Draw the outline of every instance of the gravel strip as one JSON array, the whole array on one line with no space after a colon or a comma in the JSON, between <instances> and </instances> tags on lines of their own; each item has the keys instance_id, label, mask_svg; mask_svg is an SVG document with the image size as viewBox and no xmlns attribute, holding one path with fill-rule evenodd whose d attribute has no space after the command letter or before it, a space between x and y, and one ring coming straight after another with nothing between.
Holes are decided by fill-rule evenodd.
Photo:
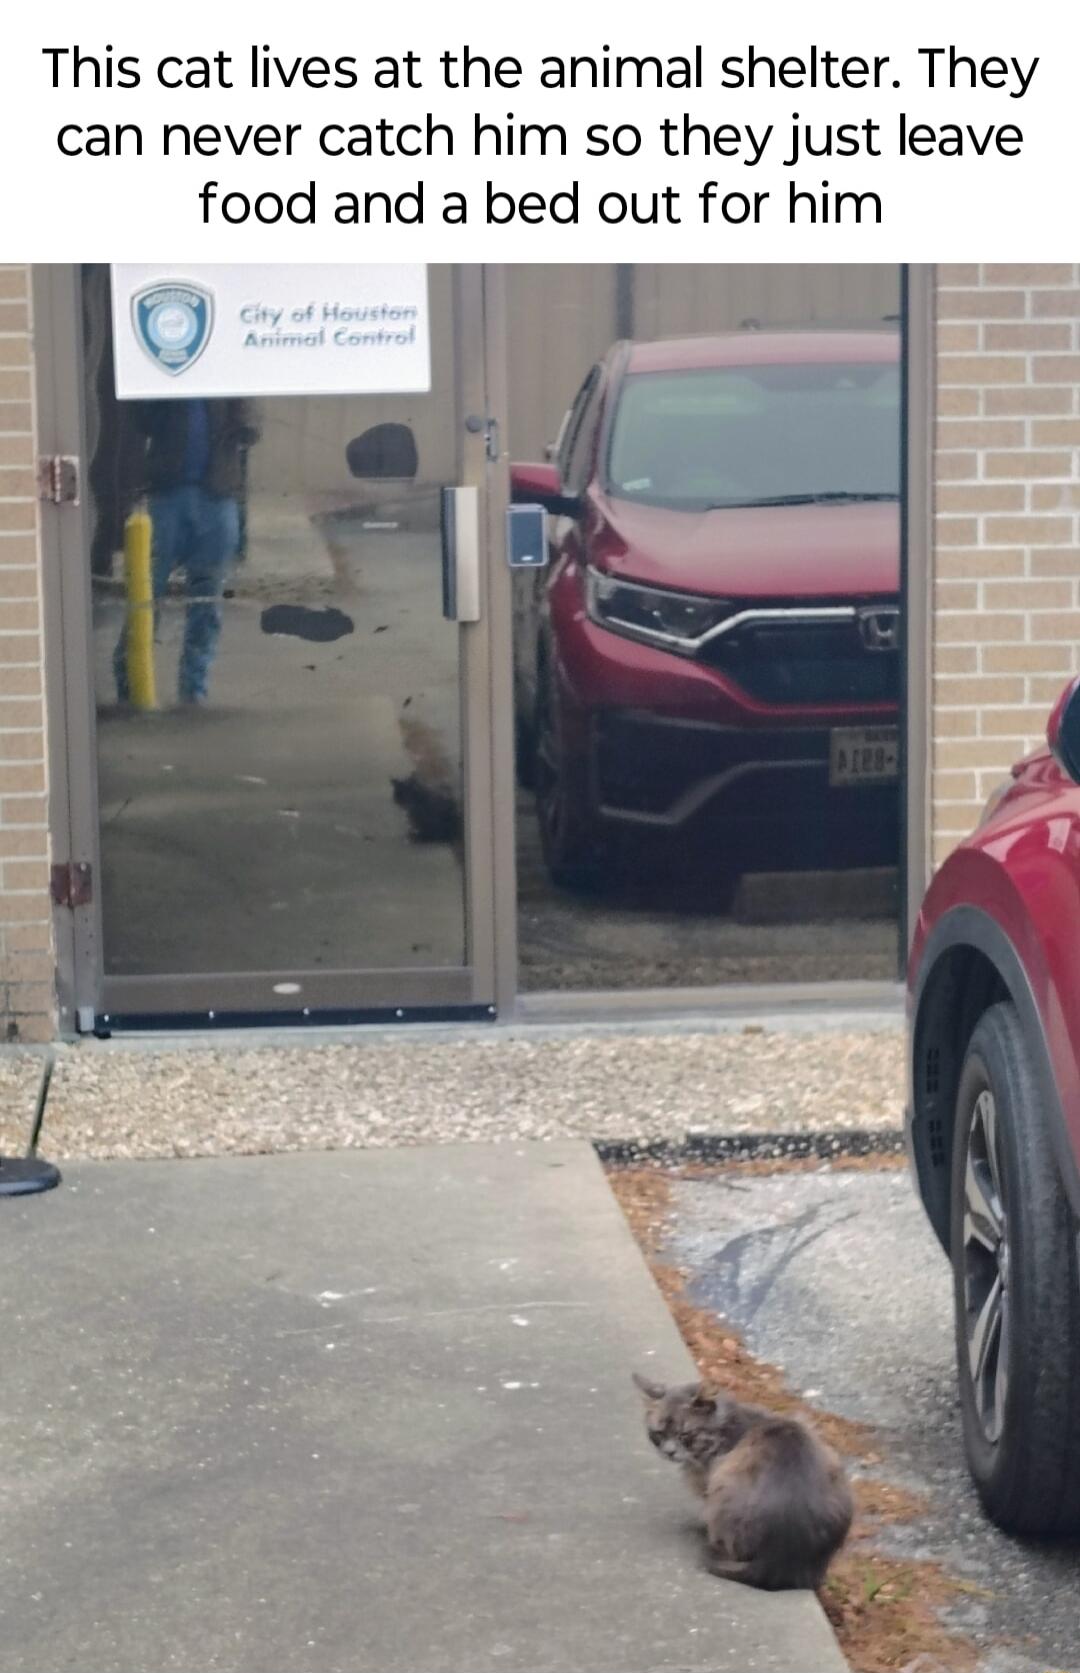
<instances>
[{"instance_id":1,"label":"gravel strip","mask_svg":"<svg viewBox=\"0 0 1080 1673\"><path fill-rule=\"evenodd\" d=\"M741 1032L544 1035L533 1039L484 1033L435 1042L414 1037L304 1048L231 1050L120 1049L87 1044L60 1050L46 1113L41 1149L53 1159L183 1157L450 1142L584 1137L595 1140L681 1140L693 1133L763 1133L898 1127L903 1105L903 1033L900 1028L848 1033L767 1032L754 1027Z\"/></svg>"},{"instance_id":2,"label":"gravel strip","mask_svg":"<svg viewBox=\"0 0 1080 1673\"><path fill-rule=\"evenodd\" d=\"M0 1156L17 1156L25 1154L31 1134L43 1068L43 1058L13 1048L0 1048Z\"/></svg>"},{"instance_id":3,"label":"gravel strip","mask_svg":"<svg viewBox=\"0 0 1080 1673\"><path fill-rule=\"evenodd\" d=\"M595 1148L602 1163L610 1167L639 1169L652 1165L676 1169L685 1165L820 1160L882 1159L906 1154L905 1137L902 1127L851 1128L792 1132L717 1132L688 1134L684 1139L636 1140L595 1140Z\"/></svg>"}]
</instances>

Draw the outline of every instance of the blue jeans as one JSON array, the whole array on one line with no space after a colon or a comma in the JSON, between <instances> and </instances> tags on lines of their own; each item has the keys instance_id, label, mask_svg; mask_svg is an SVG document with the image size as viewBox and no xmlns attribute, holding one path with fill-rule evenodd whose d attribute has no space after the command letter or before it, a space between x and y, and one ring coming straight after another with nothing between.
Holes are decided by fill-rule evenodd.
<instances>
[{"instance_id":1,"label":"blue jeans","mask_svg":"<svg viewBox=\"0 0 1080 1673\"><path fill-rule=\"evenodd\" d=\"M149 496L149 508L152 524L152 564L154 600L165 597L173 571L181 567L185 570L188 601L179 671L179 700L196 702L206 697L209 672L221 633L222 617L220 602L230 565L236 557L239 541L239 508L236 499L212 496L201 486L189 485ZM114 652L113 666L118 697L121 702L130 699L126 661L126 620Z\"/></svg>"}]
</instances>

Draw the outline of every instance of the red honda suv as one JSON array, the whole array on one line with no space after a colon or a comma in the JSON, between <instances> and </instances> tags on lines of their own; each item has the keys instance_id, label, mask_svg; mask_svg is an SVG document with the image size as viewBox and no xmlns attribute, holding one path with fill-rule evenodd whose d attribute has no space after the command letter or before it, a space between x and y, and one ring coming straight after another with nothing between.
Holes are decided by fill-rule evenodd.
<instances>
[{"instance_id":1,"label":"red honda suv","mask_svg":"<svg viewBox=\"0 0 1080 1673\"><path fill-rule=\"evenodd\" d=\"M956 1347L965 1451L987 1513L1004 1529L1035 1536L1080 1532L1080 1272L1076 1237L1080 1228L1080 680L1068 687L1048 723L1048 747L1020 762L989 802L977 830L949 856L933 878L918 920L909 966L910 1068L907 1138L920 1196L953 1268Z\"/></svg>"},{"instance_id":2,"label":"red honda suv","mask_svg":"<svg viewBox=\"0 0 1080 1673\"><path fill-rule=\"evenodd\" d=\"M589 372L564 420L552 463L512 466L512 497L549 509L549 567L521 578L515 605L515 669L519 770L535 788L544 857L553 880L570 887L601 880L616 832L678 835L681 850L703 835L714 876L786 858L805 866L897 861L898 811L900 365L894 331L743 331L709 337L616 345Z\"/></svg>"}]
</instances>

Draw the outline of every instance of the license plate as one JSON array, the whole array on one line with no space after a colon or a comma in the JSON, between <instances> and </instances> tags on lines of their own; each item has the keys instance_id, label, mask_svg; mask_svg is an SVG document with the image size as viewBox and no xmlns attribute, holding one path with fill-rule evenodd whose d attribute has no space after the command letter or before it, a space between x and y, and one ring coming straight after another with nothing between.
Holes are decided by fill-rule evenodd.
<instances>
[{"instance_id":1,"label":"license plate","mask_svg":"<svg viewBox=\"0 0 1080 1673\"><path fill-rule=\"evenodd\" d=\"M894 727L833 729L830 736L829 787L839 787L895 781L898 776L898 732Z\"/></svg>"}]
</instances>

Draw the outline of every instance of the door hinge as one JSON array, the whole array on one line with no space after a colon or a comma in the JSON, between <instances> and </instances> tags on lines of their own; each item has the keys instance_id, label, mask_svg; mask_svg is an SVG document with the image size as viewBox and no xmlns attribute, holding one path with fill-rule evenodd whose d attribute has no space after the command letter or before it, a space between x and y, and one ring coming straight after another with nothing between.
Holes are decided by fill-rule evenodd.
<instances>
[{"instance_id":1,"label":"door hinge","mask_svg":"<svg viewBox=\"0 0 1080 1673\"><path fill-rule=\"evenodd\" d=\"M54 865L51 870L51 894L55 905L73 911L89 905L93 899L92 868L88 862L68 862Z\"/></svg>"},{"instance_id":2,"label":"door hinge","mask_svg":"<svg viewBox=\"0 0 1080 1673\"><path fill-rule=\"evenodd\" d=\"M44 503L78 505L80 501L80 461L76 455L48 455L39 457L37 473L39 499Z\"/></svg>"}]
</instances>

